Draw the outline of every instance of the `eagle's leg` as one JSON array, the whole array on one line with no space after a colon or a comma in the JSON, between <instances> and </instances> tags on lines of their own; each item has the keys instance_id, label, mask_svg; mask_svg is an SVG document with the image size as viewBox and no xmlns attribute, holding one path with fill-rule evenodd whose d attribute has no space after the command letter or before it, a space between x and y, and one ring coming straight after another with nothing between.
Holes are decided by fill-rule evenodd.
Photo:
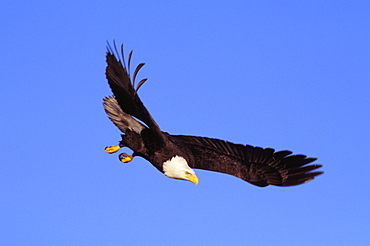
<instances>
[{"instance_id":1,"label":"eagle's leg","mask_svg":"<svg viewBox=\"0 0 370 246\"><path fill-rule=\"evenodd\" d=\"M133 155L129 155L126 153L121 153L119 156L120 161L124 163L129 163L127 162L133 161L131 160L135 157Z\"/></svg>"},{"instance_id":2,"label":"eagle's leg","mask_svg":"<svg viewBox=\"0 0 370 246\"><path fill-rule=\"evenodd\" d=\"M117 152L121 147L124 147L120 145L121 146L111 145L113 146L107 147L105 148L105 152L109 153L110 154Z\"/></svg>"}]
</instances>

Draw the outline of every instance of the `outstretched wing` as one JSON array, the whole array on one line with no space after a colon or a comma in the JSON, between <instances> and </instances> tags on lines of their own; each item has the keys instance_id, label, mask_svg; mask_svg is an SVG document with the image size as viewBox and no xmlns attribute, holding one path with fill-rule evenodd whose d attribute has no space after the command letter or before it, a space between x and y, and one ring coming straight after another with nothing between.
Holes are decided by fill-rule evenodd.
<instances>
[{"instance_id":1,"label":"outstretched wing","mask_svg":"<svg viewBox=\"0 0 370 246\"><path fill-rule=\"evenodd\" d=\"M135 117L145 123L149 128L156 138L159 144L164 142L162 133L159 127L150 114L142 102L137 94L137 90L142 84L146 80L142 80L138 85L136 91L127 70L124 64L124 61L116 57L112 49L108 45L108 49L106 57L107 65L106 72L106 76L108 80L109 85L122 111L130 115ZM134 73L134 77L136 77L138 70L145 64L141 63L143 64L139 64ZM123 44L121 47L121 55L123 60ZM132 53L131 51L129 58L129 65Z\"/></svg>"},{"instance_id":2,"label":"outstretched wing","mask_svg":"<svg viewBox=\"0 0 370 246\"><path fill-rule=\"evenodd\" d=\"M195 163L191 166L192 168L201 169L219 172L233 175L260 187L264 187L269 185L284 186L291 186L301 184L311 180L323 172L310 172L322 166L317 164L311 165L306 165L316 160L316 158L308 158L304 155L291 155L292 151L283 151L275 152L275 149L267 148L253 147L249 145L234 144L223 140L201 137L177 135L171 135L176 139L182 141L192 152L195 158Z\"/></svg>"}]
</instances>

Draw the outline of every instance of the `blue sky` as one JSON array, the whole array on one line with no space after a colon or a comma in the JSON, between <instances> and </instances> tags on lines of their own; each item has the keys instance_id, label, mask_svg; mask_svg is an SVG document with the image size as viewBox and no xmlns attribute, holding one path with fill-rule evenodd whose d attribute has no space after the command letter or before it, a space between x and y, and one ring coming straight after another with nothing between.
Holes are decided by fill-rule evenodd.
<instances>
[{"instance_id":1,"label":"blue sky","mask_svg":"<svg viewBox=\"0 0 370 246\"><path fill-rule=\"evenodd\" d=\"M0 96L1 107L0 204L0 245L369 245L370 221L369 157L370 135L370 1L89 1L16 1L3 2L0 18L1 36L0 78L2 85ZM121 134L106 117L101 104L103 97L111 94L104 75L106 40L125 44L126 51L134 50L133 63L146 62L138 78L149 78L138 94L163 130L175 134L197 135L225 139L233 142L285 150L318 158L325 174L304 185L286 188L275 187L259 188L231 176L198 170L199 185L167 178L140 157L128 164L119 163L117 155L107 155L103 148L118 142Z\"/></svg>"}]
</instances>

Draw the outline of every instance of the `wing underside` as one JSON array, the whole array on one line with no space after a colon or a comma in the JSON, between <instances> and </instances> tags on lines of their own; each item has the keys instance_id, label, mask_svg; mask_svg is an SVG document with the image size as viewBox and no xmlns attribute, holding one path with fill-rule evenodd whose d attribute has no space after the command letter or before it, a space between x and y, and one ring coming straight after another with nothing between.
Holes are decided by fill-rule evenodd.
<instances>
[{"instance_id":1,"label":"wing underside","mask_svg":"<svg viewBox=\"0 0 370 246\"><path fill-rule=\"evenodd\" d=\"M110 120L124 133L128 130L134 131L139 134L140 134L143 129L145 129L145 126L139 122L135 120L132 116L124 112L123 112L116 99L112 96L103 99L103 104L105 111L109 117Z\"/></svg>"}]
</instances>

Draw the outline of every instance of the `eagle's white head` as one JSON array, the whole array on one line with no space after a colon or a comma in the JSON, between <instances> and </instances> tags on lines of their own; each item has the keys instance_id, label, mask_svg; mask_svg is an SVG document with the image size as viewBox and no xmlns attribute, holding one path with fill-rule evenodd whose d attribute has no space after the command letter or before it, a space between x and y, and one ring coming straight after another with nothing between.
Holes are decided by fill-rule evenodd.
<instances>
[{"instance_id":1,"label":"eagle's white head","mask_svg":"<svg viewBox=\"0 0 370 246\"><path fill-rule=\"evenodd\" d=\"M198 178L195 173L193 169L190 168L187 162L183 157L179 156L176 155L163 163L163 171L165 175L171 178L186 180L190 181L197 185L198 183Z\"/></svg>"}]
</instances>

